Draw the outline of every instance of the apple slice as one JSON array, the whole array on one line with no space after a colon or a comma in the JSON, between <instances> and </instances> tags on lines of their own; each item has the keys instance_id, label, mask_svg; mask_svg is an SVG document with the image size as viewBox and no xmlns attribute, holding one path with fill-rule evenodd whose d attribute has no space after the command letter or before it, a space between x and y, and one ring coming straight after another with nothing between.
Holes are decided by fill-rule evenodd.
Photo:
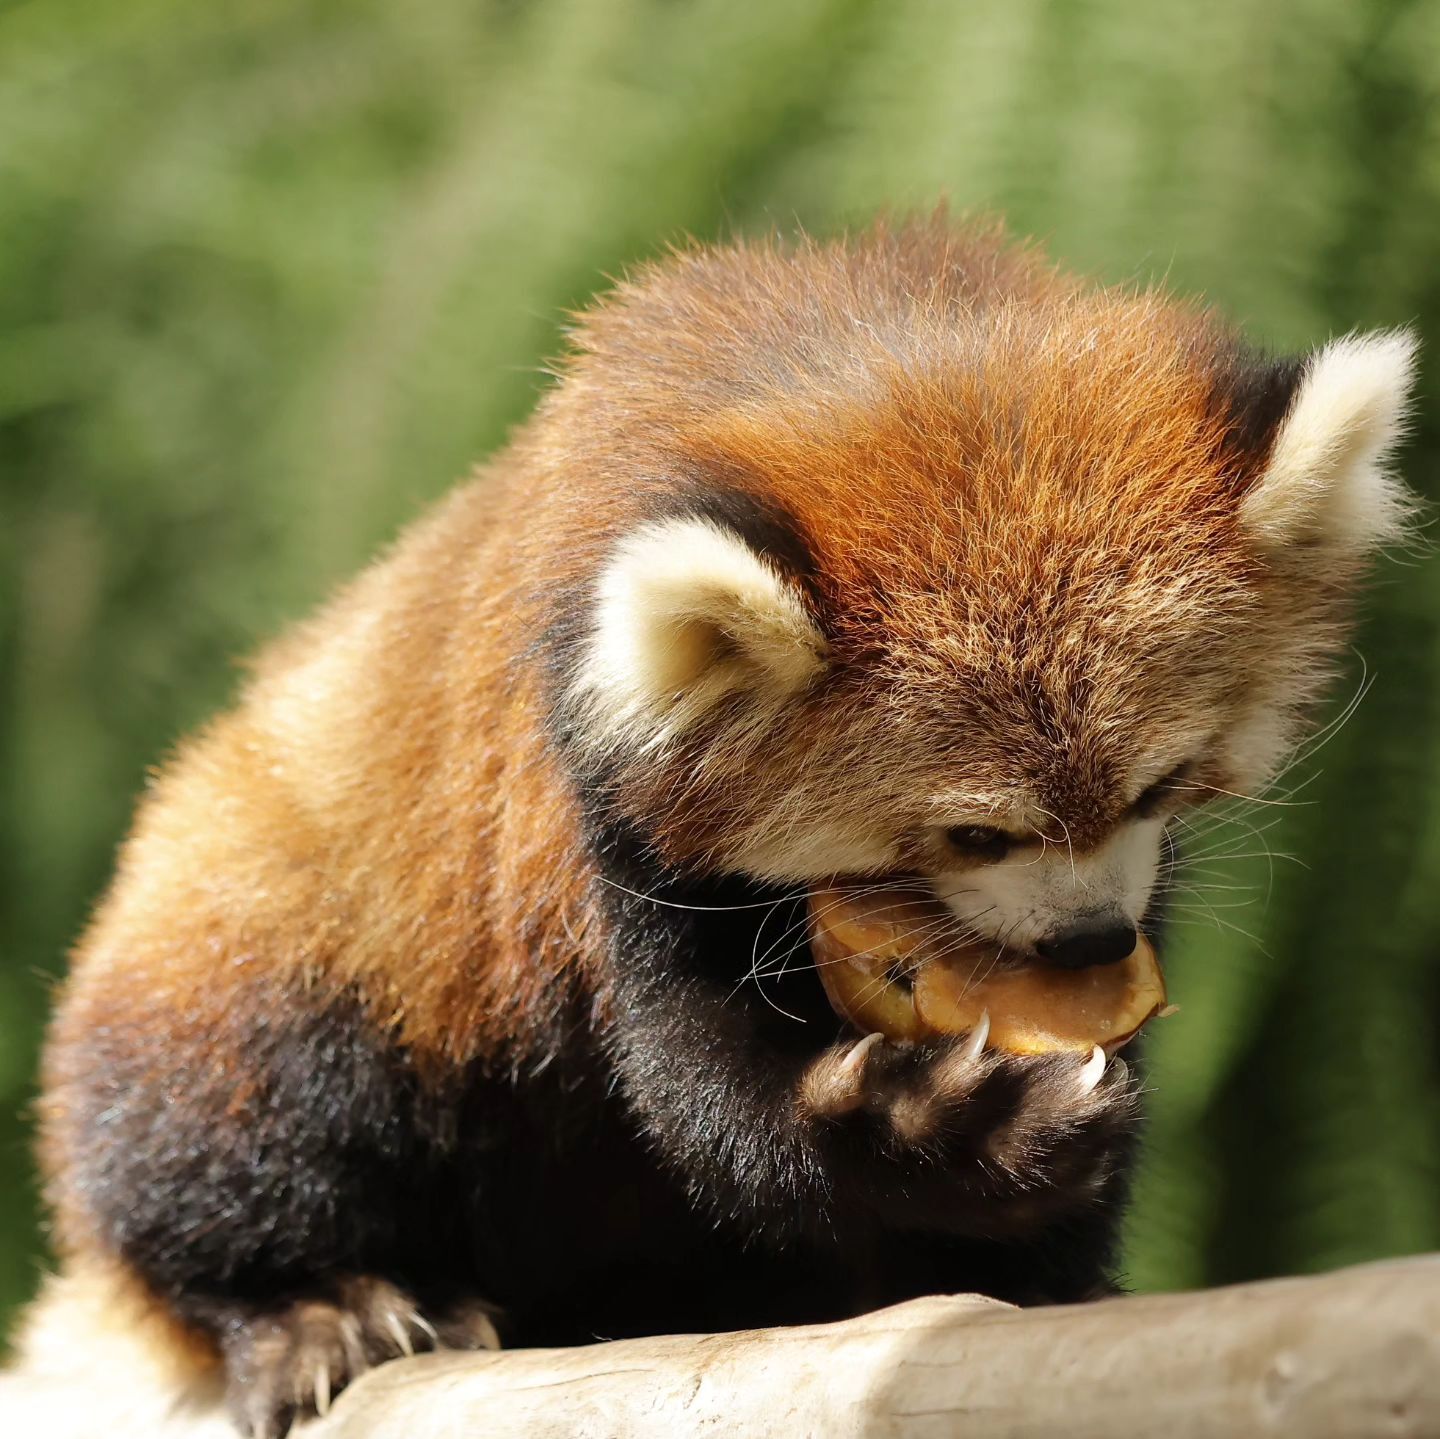
<instances>
[{"instance_id":1,"label":"apple slice","mask_svg":"<svg viewBox=\"0 0 1440 1439\"><path fill-rule=\"evenodd\" d=\"M1071 971L1032 963L1020 968L997 968L994 945L957 945L945 934L952 924L942 904L898 890L813 890L810 899L812 953L833 1008L861 1032L879 1032L896 1041L969 1032L989 1013L989 1044L1016 1054L1089 1053L1097 1046L1112 1056L1167 1006L1163 977L1152 946L1142 935L1131 955L1115 963Z\"/></svg>"},{"instance_id":2,"label":"apple slice","mask_svg":"<svg viewBox=\"0 0 1440 1439\"><path fill-rule=\"evenodd\" d=\"M917 1014L910 979L918 944L944 915L939 905L899 891L815 890L810 894L810 939L813 958L833 1008L864 1034L878 1032L893 1040L918 1040L934 1032Z\"/></svg>"},{"instance_id":3,"label":"apple slice","mask_svg":"<svg viewBox=\"0 0 1440 1439\"><path fill-rule=\"evenodd\" d=\"M1097 1046L1111 1057L1167 1005L1163 980L1153 948L1142 935L1130 955L1117 962L1080 969L1062 969L1039 965L986 972L991 962L984 952L923 962L913 978L913 1008L924 1027L939 1033L967 1032L989 1012L991 1044L1016 1054L1042 1054L1068 1050L1088 1054Z\"/></svg>"}]
</instances>

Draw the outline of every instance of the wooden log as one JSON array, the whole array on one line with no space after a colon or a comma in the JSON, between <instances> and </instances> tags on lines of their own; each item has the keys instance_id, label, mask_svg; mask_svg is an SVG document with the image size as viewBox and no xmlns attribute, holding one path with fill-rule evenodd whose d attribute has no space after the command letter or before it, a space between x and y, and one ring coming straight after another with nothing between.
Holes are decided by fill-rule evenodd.
<instances>
[{"instance_id":1,"label":"wooden log","mask_svg":"<svg viewBox=\"0 0 1440 1439\"><path fill-rule=\"evenodd\" d=\"M1324 1276L1251 1284L1198 1293L1126 1298L1073 1307L1020 1310L972 1296L926 1298L832 1325L621 1341L567 1350L432 1355L385 1365L351 1386L326 1419L306 1428L305 1439L658 1439L716 1436L739 1439L1057 1439L1105 1439L1133 1435L1186 1439L1286 1436L1305 1439L1440 1435L1440 1255L1356 1267Z\"/></svg>"}]
</instances>

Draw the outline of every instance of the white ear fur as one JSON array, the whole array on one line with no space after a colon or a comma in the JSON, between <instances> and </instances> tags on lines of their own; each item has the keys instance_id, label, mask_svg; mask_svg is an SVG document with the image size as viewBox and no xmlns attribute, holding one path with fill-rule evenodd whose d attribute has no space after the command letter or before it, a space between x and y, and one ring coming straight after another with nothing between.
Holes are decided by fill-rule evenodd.
<instances>
[{"instance_id":1,"label":"white ear fur","mask_svg":"<svg viewBox=\"0 0 1440 1439\"><path fill-rule=\"evenodd\" d=\"M1241 505L1241 519L1263 548L1275 550L1306 542L1336 551L1365 552L1401 537L1411 506L1402 487L1386 468L1387 457L1403 431L1417 345L1416 337L1406 330L1347 336L1329 343L1310 358L1294 398L1278 430L1266 472Z\"/></svg>"},{"instance_id":2,"label":"white ear fur","mask_svg":"<svg viewBox=\"0 0 1440 1439\"><path fill-rule=\"evenodd\" d=\"M826 645L797 587L733 533L704 519L690 517L648 523L620 543L599 578L588 654L577 678L592 741L608 748L618 741L660 742L684 731L725 696L744 690L752 699L748 717L758 720L811 683L824 668Z\"/></svg>"}]
</instances>

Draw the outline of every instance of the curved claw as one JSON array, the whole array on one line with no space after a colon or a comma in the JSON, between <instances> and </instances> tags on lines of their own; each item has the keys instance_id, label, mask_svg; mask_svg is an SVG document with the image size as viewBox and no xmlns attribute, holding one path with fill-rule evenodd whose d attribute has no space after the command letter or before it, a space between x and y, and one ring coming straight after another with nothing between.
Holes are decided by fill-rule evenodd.
<instances>
[{"instance_id":1,"label":"curved claw","mask_svg":"<svg viewBox=\"0 0 1440 1439\"><path fill-rule=\"evenodd\" d=\"M316 1413L323 1418L330 1410L332 1397L330 1372L327 1362L321 1361L316 1366L313 1378L314 1392L314 1402Z\"/></svg>"},{"instance_id":2,"label":"curved claw","mask_svg":"<svg viewBox=\"0 0 1440 1439\"><path fill-rule=\"evenodd\" d=\"M1081 1095L1090 1094L1098 1085L1105 1072L1107 1061L1103 1049L1096 1045L1080 1071L1078 1078Z\"/></svg>"},{"instance_id":3,"label":"curved claw","mask_svg":"<svg viewBox=\"0 0 1440 1439\"><path fill-rule=\"evenodd\" d=\"M874 1032L859 1040L847 1054L841 1065L841 1072L848 1077L857 1077L863 1072L870 1053L879 1045L883 1043L885 1037L882 1033Z\"/></svg>"},{"instance_id":4,"label":"curved claw","mask_svg":"<svg viewBox=\"0 0 1440 1439\"><path fill-rule=\"evenodd\" d=\"M385 1323L400 1353L407 1357L413 1357L415 1350L408 1329L399 1316L392 1312L385 1315Z\"/></svg>"},{"instance_id":5,"label":"curved claw","mask_svg":"<svg viewBox=\"0 0 1440 1439\"><path fill-rule=\"evenodd\" d=\"M988 1009L985 1009L974 1027L966 1038L961 1048L959 1058L965 1061L971 1061L977 1058L983 1051L990 1032L991 1022Z\"/></svg>"},{"instance_id":6,"label":"curved claw","mask_svg":"<svg viewBox=\"0 0 1440 1439\"><path fill-rule=\"evenodd\" d=\"M442 1347L439 1334L434 1325L422 1314L417 1311L412 1310L408 1317L411 1323L427 1337L432 1348L437 1349Z\"/></svg>"}]
</instances>

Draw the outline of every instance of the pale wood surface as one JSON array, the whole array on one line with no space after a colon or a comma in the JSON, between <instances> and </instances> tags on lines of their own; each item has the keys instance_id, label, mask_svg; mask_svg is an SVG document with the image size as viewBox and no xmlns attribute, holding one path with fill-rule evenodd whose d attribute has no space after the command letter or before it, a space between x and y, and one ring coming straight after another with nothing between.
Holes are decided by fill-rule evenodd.
<instances>
[{"instance_id":1,"label":"pale wood surface","mask_svg":"<svg viewBox=\"0 0 1440 1439\"><path fill-rule=\"evenodd\" d=\"M1364 1266L1329 1274L1186 1294L1120 1299L1079 1307L1021 1311L974 1297L927 1298L830 1326L624 1341L575 1349L423 1357L383 1366L345 1393L327 1419L304 1429L305 1439L682 1439L692 1436L840 1439L1115 1439L1120 1436L1196 1439L1440 1436L1440 1259L1439 1255Z\"/></svg>"}]
</instances>

